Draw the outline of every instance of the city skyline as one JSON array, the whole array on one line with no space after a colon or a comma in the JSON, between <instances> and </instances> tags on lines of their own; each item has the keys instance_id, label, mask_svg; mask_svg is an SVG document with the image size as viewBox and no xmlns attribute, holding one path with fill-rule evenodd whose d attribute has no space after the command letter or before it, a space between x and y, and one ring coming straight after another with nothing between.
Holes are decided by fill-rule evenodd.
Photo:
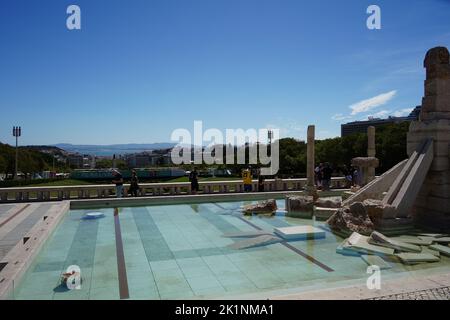
<instances>
[{"instance_id":1,"label":"city skyline","mask_svg":"<svg viewBox=\"0 0 450 320\"><path fill-rule=\"evenodd\" d=\"M202 120L206 127L220 129L279 128L281 136L305 139L307 125L316 124L318 139L340 136L340 123L374 117L405 116L422 101L424 69L421 62L428 47L450 46L450 22L445 16L450 8L450 3L443 0L400 2L379 1L373 2L351 0L344 3L293 1L197 1L193 2L169 1L134 1L126 6L121 1L75 1L81 8L81 30L67 30L66 23L68 1L47 1L45 5L20 0L1 2L0 24L4 46L0 61L0 108L4 116L0 120L0 142L13 144L12 127L17 125L23 128L20 145L39 145L63 143L108 145L113 144L169 142L173 130L180 128L192 129L194 121ZM367 7L376 3L381 9L381 30L369 30L366 25Z\"/></svg>"}]
</instances>

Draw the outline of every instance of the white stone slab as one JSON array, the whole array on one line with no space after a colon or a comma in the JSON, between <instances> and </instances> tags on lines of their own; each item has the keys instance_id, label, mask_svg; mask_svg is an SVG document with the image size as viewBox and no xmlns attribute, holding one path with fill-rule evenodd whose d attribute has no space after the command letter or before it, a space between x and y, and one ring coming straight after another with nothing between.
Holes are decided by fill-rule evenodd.
<instances>
[{"instance_id":1,"label":"white stone slab","mask_svg":"<svg viewBox=\"0 0 450 320\"><path fill-rule=\"evenodd\" d=\"M440 257L440 252L435 250L433 250L426 246L423 246L421 247L422 249L421 253L426 253L431 254L437 257Z\"/></svg>"},{"instance_id":2,"label":"white stone slab","mask_svg":"<svg viewBox=\"0 0 450 320\"><path fill-rule=\"evenodd\" d=\"M303 226L297 226L278 228L274 229L275 234L279 235L284 239L288 240L299 239L297 240L310 239L314 239L325 238L325 231L313 226L305 225Z\"/></svg>"},{"instance_id":3,"label":"white stone slab","mask_svg":"<svg viewBox=\"0 0 450 320\"><path fill-rule=\"evenodd\" d=\"M344 244L344 248L349 249L354 249L362 253L370 254L387 255L394 255L394 249L371 244L368 242L369 238L360 234L354 231L348 239L348 244L346 247Z\"/></svg>"},{"instance_id":4,"label":"white stone slab","mask_svg":"<svg viewBox=\"0 0 450 320\"><path fill-rule=\"evenodd\" d=\"M436 244L429 246L429 249L434 250L440 252L440 254L447 256L450 256L450 247L439 244Z\"/></svg>"},{"instance_id":5,"label":"white stone slab","mask_svg":"<svg viewBox=\"0 0 450 320\"><path fill-rule=\"evenodd\" d=\"M392 268L392 265L388 263L382 258L380 256L374 255L361 255L362 260L366 262L369 266L378 266L381 270L388 269Z\"/></svg>"},{"instance_id":6,"label":"white stone slab","mask_svg":"<svg viewBox=\"0 0 450 320\"><path fill-rule=\"evenodd\" d=\"M430 239L424 238L420 239L419 237L409 236L398 236L400 237L396 237L390 238L395 241L400 241L406 243L422 246L426 246L431 245L433 241L432 241L431 237Z\"/></svg>"},{"instance_id":7,"label":"white stone slab","mask_svg":"<svg viewBox=\"0 0 450 320\"><path fill-rule=\"evenodd\" d=\"M440 261L439 257L437 257L431 254L427 253L399 253L401 254L396 254L397 257L401 259L402 262L408 264L412 264L430 262L436 262Z\"/></svg>"}]
</instances>

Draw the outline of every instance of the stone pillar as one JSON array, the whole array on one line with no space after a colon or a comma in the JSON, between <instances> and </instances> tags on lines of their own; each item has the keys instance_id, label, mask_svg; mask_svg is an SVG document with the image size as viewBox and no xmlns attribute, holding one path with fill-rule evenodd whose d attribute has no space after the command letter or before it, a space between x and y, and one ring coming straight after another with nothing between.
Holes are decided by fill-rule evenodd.
<instances>
[{"instance_id":1,"label":"stone pillar","mask_svg":"<svg viewBox=\"0 0 450 320\"><path fill-rule=\"evenodd\" d=\"M375 127L373 126L369 126L367 130L368 140L368 145L367 156L370 158L375 158L376 153L375 142ZM366 183L370 182L375 179L375 167L369 167L368 166L366 175L367 173Z\"/></svg>"},{"instance_id":2,"label":"stone pillar","mask_svg":"<svg viewBox=\"0 0 450 320\"><path fill-rule=\"evenodd\" d=\"M421 113L418 121L413 121L410 126L407 138L407 151L409 156L427 138L433 138L433 161L424 183L414 205L412 214L416 223L442 232L450 232L450 154L449 150L450 142L450 54L446 47L436 47L427 52L424 63L426 69L425 92L422 102Z\"/></svg>"},{"instance_id":3,"label":"stone pillar","mask_svg":"<svg viewBox=\"0 0 450 320\"><path fill-rule=\"evenodd\" d=\"M314 145L315 141L315 125L309 125L307 132L307 179L306 190L309 195L316 196L317 194L317 190L315 184L315 149Z\"/></svg>"}]
</instances>

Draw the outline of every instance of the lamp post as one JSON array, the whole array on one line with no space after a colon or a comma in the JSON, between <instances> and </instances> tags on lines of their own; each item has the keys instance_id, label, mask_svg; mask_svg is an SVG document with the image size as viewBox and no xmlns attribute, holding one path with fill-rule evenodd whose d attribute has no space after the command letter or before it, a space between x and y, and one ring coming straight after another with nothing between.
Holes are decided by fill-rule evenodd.
<instances>
[{"instance_id":1,"label":"lamp post","mask_svg":"<svg viewBox=\"0 0 450 320\"><path fill-rule=\"evenodd\" d=\"M271 153L271 147L273 136L273 130L268 130L268 139L269 145L268 152L270 156Z\"/></svg>"},{"instance_id":2,"label":"lamp post","mask_svg":"<svg viewBox=\"0 0 450 320\"><path fill-rule=\"evenodd\" d=\"M18 139L21 135L21 127L18 127L14 126L13 129L13 135L16 139L16 146L15 163L15 168L14 179L17 179L18 177Z\"/></svg>"}]
</instances>

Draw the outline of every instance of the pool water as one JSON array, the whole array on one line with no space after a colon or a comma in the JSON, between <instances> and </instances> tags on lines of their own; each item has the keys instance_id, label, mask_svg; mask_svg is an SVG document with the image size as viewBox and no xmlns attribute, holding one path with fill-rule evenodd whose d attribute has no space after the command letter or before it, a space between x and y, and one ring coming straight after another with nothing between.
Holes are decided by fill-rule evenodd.
<instances>
[{"instance_id":1,"label":"pool water","mask_svg":"<svg viewBox=\"0 0 450 320\"><path fill-rule=\"evenodd\" d=\"M325 239L291 241L238 250L229 248L230 244L243 239L223 237L225 233L264 230L273 231L273 228L297 225L308 225L323 226L323 222L305 219L289 218L280 213L272 217L264 216L243 216L239 210L240 206L251 202L211 203L120 208L114 215L114 209L90 210L73 210L68 212L46 243L14 291L14 299L193 299L253 297L262 298L270 292L282 293L313 286L325 286L345 280L364 285L368 276L367 265L360 257L344 256L336 253L336 247L344 240L327 231ZM450 268L450 258L442 257L439 263L405 266L399 263L392 263L392 269L382 271L382 275L391 276L406 272L410 274L419 270L439 268ZM80 267L82 282L79 290L70 290L60 284L61 275L72 265ZM96 219L82 219L86 214L93 211L104 213L104 217ZM278 207L284 207L284 200L278 200Z\"/></svg>"}]
</instances>

